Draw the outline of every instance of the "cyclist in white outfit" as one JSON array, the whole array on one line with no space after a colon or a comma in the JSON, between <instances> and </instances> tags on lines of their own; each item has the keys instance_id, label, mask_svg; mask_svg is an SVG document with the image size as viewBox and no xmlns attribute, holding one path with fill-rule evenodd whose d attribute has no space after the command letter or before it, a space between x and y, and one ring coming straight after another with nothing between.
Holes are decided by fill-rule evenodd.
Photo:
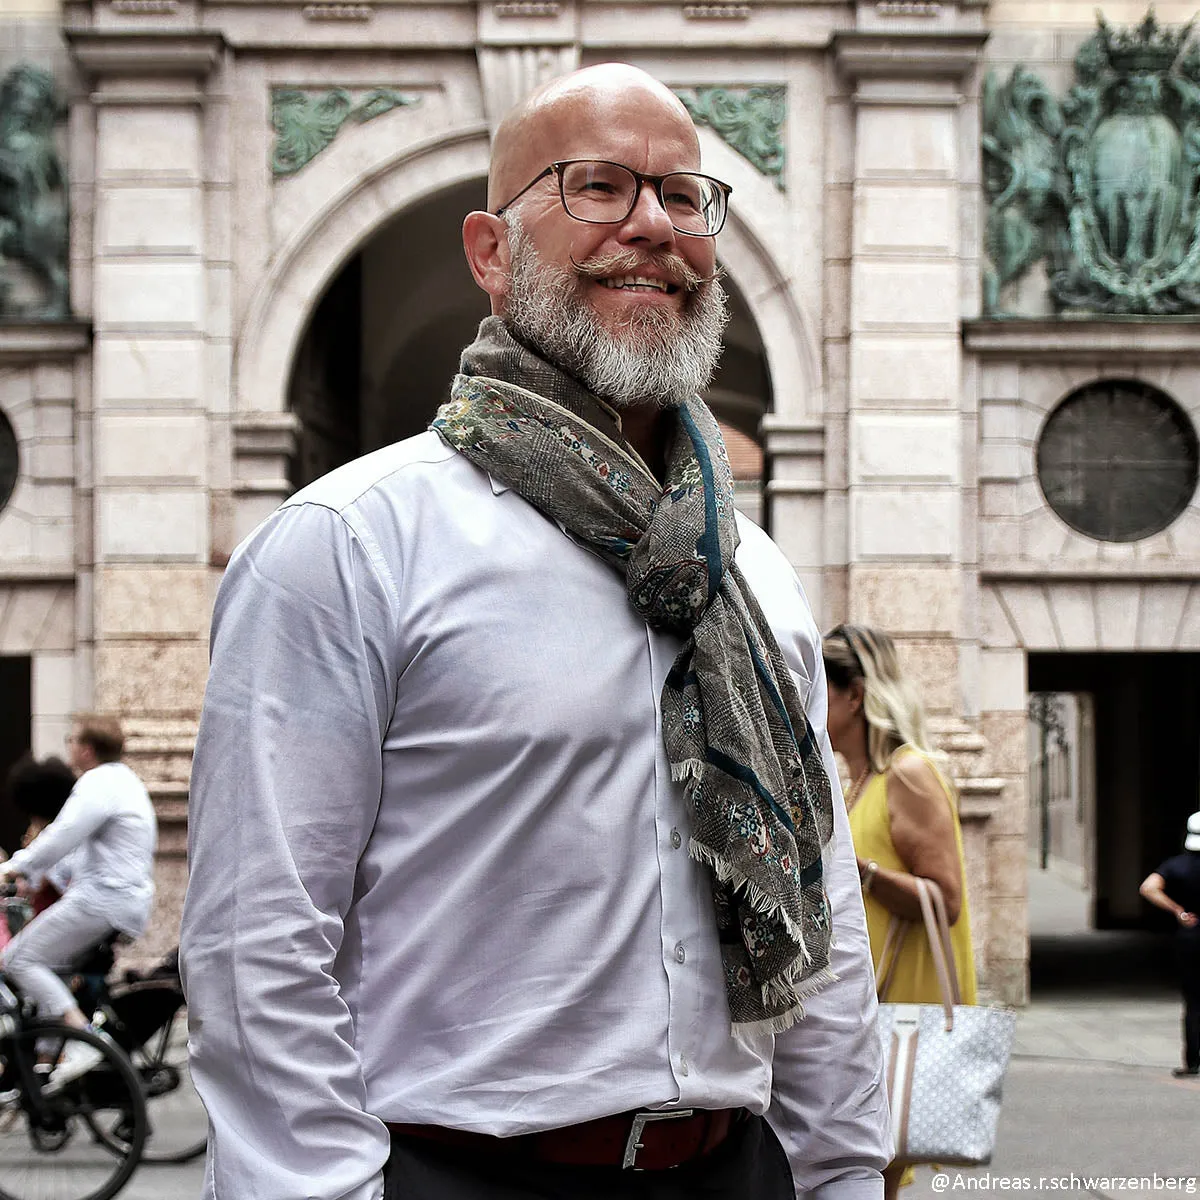
<instances>
[{"instance_id":1,"label":"cyclist in white outfit","mask_svg":"<svg viewBox=\"0 0 1200 1200\"><path fill-rule=\"evenodd\" d=\"M120 761L124 740L118 722L108 717L87 716L77 719L68 743L70 765L80 776L60 813L29 846L0 866L0 883L15 878L23 882L44 875L70 855L71 882L63 898L32 920L0 954L0 970L36 1003L39 1015L81 1028L89 1024L60 975L83 953L115 932L137 938L146 928L154 892L152 876L157 829L153 807L145 787L131 769ZM91 1065L62 1062L57 1073L81 1073ZM92 1049L79 1043L79 1052Z\"/></svg>"}]
</instances>

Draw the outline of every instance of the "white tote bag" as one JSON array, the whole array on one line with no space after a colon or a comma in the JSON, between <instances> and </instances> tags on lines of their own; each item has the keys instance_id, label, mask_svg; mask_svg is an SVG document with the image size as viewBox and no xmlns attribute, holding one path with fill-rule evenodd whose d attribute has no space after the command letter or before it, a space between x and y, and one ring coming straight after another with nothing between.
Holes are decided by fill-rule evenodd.
<instances>
[{"instance_id":1,"label":"white tote bag","mask_svg":"<svg viewBox=\"0 0 1200 1200\"><path fill-rule=\"evenodd\" d=\"M944 898L936 882L915 878L942 999L942 1004L888 1003L887 993L899 948L911 923L894 917L880 958L878 983L880 1032L883 1047L897 1163L905 1164L984 1165L991 1161L1000 1109L1002 1086L1014 1039L1016 1014L1011 1009L962 1005Z\"/></svg>"}]
</instances>

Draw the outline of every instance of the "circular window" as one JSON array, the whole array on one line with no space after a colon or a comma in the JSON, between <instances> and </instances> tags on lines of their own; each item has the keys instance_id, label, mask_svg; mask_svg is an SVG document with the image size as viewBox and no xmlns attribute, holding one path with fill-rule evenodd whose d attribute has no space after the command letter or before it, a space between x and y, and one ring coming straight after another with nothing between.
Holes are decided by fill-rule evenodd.
<instances>
[{"instance_id":1,"label":"circular window","mask_svg":"<svg viewBox=\"0 0 1200 1200\"><path fill-rule=\"evenodd\" d=\"M18 473L18 443L11 425L3 413L0 413L0 512L8 503L14 490Z\"/></svg>"},{"instance_id":2,"label":"circular window","mask_svg":"<svg viewBox=\"0 0 1200 1200\"><path fill-rule=\"evenodd\" d=\"M1200 458L1196 433L1187 414L1162 391L1138 381L1109 380L1082 388L1063 401L1045 421L1037 448L1037 474L1046 502L1070 527L1099 540L1124 543L1147 537L1168 527L1187 507L1196 491Z\"/></svg>"}]
</instances>

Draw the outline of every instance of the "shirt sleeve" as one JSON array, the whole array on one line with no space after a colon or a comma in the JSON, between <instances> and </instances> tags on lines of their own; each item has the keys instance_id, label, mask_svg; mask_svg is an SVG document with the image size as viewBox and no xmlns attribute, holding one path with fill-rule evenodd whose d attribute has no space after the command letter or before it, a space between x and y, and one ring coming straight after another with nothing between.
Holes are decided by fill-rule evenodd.
<instances>
[{"instance_id":1,"label":"shirt sleeve","mask_svg":"<svg viewBox=\"0 0 1200 1200\"><path fill-rule=\"evenodd\" d=\"M1182 864L1176 855L1159 865L1157 872L1164 880L1164 889L1169 898L1178 902L1177 892L1183 877Z\"/></svg>"},{"instance_id":2,"label":"shirt sleeve","mask_svg":"<svg viewBox=\"0 0 1200 1200\"><path fill-rule=\"evenodd\" d=\"M357 865L377 816L382 778L381 743L389 722L396 683L390 650L395 591L377 550L329 508L303 503L282 509L235 553L219 591L214 618L210 673L194 760L189 815L190 876L181 932L181 963L188 1003L192 1074L211 1121L205 1195L210 1200L379 1200L390 1139L382 1122L365 1111L365 1085L355 1046L355 1018L342 994L334 968L356 887Z\"/></svg>"},{"instance_id":3,"label":"shirt sleeve","mask_svg":"<svg viewBox=\"0 0 1200 1200\"><path fill-rule=\"evenodd\" d=\"M57 817L47 825L28 847L15 853L5 868L7 874L21 874L31 878L39 878L99 830L112 815L111 808L103 789L90 786L86 773L75 785Z\"/></svg>"},{"instance_id":4,"label":"shirt sleeve","mask_svg":"<svg viewBox=\"0 0 1200 1200\"><path fill-rule=\"evenodd\" d=\"M798 673L810 681L805 712L819 744L833 794L835 850L825 885L833 917L834 941L830 965L838 978L805 1003L805 1018L776 1038L772 1100L767 1116L790 1158L797 1195L825 1200L880 1200L883 1194L881 1171L892 1158L892 1141L883 1076L882 1049L877 1029L875 986L857 866L835 761L826 730L827 692L819 635L797 580L804 621L798 621L794 640L780 642L786 660L799 661Z\"/></svg>"}]
</instances>

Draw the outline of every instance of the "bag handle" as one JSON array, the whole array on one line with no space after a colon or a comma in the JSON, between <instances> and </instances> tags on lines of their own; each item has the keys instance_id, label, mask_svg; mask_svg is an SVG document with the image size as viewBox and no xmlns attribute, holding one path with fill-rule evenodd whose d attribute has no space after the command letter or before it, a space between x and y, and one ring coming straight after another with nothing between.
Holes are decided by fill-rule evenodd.
<instances>
[{"instance_id":1,"label":"bag handle","mask_svg":"<svg viewBox=\"0 0 1200 1200\"><path fill-rule=\"evenodd\" d=\"M914 875L925 931L929 943L948 1031L953 1029L953 1007L961 1002L956 965L943 894L937 882ZM877 978L877 997L884 1002L893 983L900 947L913 922L893 915L880 957Z\"/></svg>"}]
</instances>

